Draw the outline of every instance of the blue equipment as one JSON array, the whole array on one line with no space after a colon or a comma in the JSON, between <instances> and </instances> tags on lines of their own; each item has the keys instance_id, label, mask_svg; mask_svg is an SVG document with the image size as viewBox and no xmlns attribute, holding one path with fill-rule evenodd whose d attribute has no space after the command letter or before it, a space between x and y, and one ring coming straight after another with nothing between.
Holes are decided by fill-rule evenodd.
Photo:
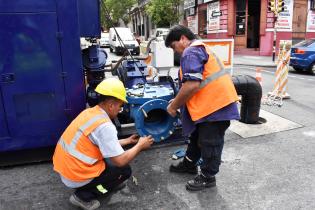
<instances>
[{"instance_id":1,"label":"blue equipment","mask_svg":"<svg viewBox=\"0 0 315 210\"><path fill-rule=\"evenodd\" d=\"M86 107L86 93L84 81L85 72L84 71L79 37L88 36L92 39L100 37L99 0L50 0L40 1L34 0L12 1L0 0L0 38L1 42L0 53L0 158L0 166L7 156L7 152L17 151L19 156L21 151L54 146L67 125ZM93 58L85 63L94 62ZM101 60L104 64L105 55Z\"/></svg>"},{"instance_id":2,"label":"blue equipment","mask_svg":"<svg viewBox=\"0 0 315 210\"><path fill-rule=\"evenodd\" d=\"M176 91L174 84L172 80L165 80L165 77L157 78L160 80L155 82L146 80L146 76L148 76L147 66L140 60L124 60L117 71L119 77L125 85L127 92L127 97L128 103L124 108L124 115L134 120L135 126L137 131L140 136L148 135L152 135L156 142L163 141L173 134L175 129L179 126L178 117L171 117L166 111L169 101L174 98Z\"/></svg>"}]
</instances>

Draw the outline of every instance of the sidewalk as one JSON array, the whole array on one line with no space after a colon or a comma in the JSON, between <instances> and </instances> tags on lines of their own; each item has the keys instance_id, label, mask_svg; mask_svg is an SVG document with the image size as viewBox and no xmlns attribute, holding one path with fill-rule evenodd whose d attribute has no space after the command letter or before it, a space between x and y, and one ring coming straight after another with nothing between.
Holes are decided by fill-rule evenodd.
<instances>
[{"instance_id":1,"label":"sidewalk","mask_svg":"<svg viewBox=\"0 0 315 210\"><path fill-rule=\"evenodd\" d=\"M272 56L259 56L241 55L234 55L234 65L242 65L253 66L270 67L274 67L276 66L275 62L272 61Z\"/></svg>"}]
</instances>

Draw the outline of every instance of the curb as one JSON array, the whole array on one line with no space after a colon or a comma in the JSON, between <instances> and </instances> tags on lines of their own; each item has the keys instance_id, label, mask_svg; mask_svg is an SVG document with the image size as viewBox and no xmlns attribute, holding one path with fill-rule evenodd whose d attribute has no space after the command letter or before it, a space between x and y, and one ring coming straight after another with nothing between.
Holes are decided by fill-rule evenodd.
<instances>
[{"instance_id":1,"label":"curb","mask_svg":"<svg viewBox=\"0 0 315 210\"><path fill-rule=\"evenodd\" d=\"M271 65L265 64L253 64L239 63L235 63L235 61L233 65L243 66L247 66L260 67L275 67L278 65L274 64L275 65L269 64Z\"/></svg>"}]
</instances>

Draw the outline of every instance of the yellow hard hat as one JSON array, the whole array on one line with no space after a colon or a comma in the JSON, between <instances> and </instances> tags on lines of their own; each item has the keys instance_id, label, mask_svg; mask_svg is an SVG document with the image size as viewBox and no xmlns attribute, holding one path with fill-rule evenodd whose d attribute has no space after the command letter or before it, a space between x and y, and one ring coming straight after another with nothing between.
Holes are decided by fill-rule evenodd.
<instances>
[{"instance_id":1,"label":"yellow hard hat","mask_svg":"<svg viewBox=\"0 0 315 210\"><path fill-rule=\"evenodd\" d=\"M104 79L101 83L100 82L97 86L95 90L98 93L102 95L115 97L116 98L128 103L127 99L126 98L126 90L123 84L119 79L113 78L106 78L108 79Z\"/></svg>"}]
</instances>

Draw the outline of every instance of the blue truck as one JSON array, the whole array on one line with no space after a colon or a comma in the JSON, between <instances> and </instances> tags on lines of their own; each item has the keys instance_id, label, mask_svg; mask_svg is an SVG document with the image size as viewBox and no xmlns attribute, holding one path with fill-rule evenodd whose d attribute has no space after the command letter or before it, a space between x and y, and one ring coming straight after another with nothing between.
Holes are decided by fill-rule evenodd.
<instances>
[{"instance_id":1,"label":"blue truck","mask_svg":"<svg viewBox=\"0 0 315 210\"><path fill-rule=\"evenodd\" d=\"M0 124L0 162L9 162L9 157L23 157L24 152L27 158L33 153L33 149L42 148L42 155L48 154L43 148L49 148L56 144L61 133L76 115L86 107L86 95L84 79L84 68L80 41L80 37L100 37L101 29L99 18L99 0L50 0L40 1L34 0L12 1L0 0ZM15 151L17 155L10 155Z\"/></svg>"}]
</instances>

